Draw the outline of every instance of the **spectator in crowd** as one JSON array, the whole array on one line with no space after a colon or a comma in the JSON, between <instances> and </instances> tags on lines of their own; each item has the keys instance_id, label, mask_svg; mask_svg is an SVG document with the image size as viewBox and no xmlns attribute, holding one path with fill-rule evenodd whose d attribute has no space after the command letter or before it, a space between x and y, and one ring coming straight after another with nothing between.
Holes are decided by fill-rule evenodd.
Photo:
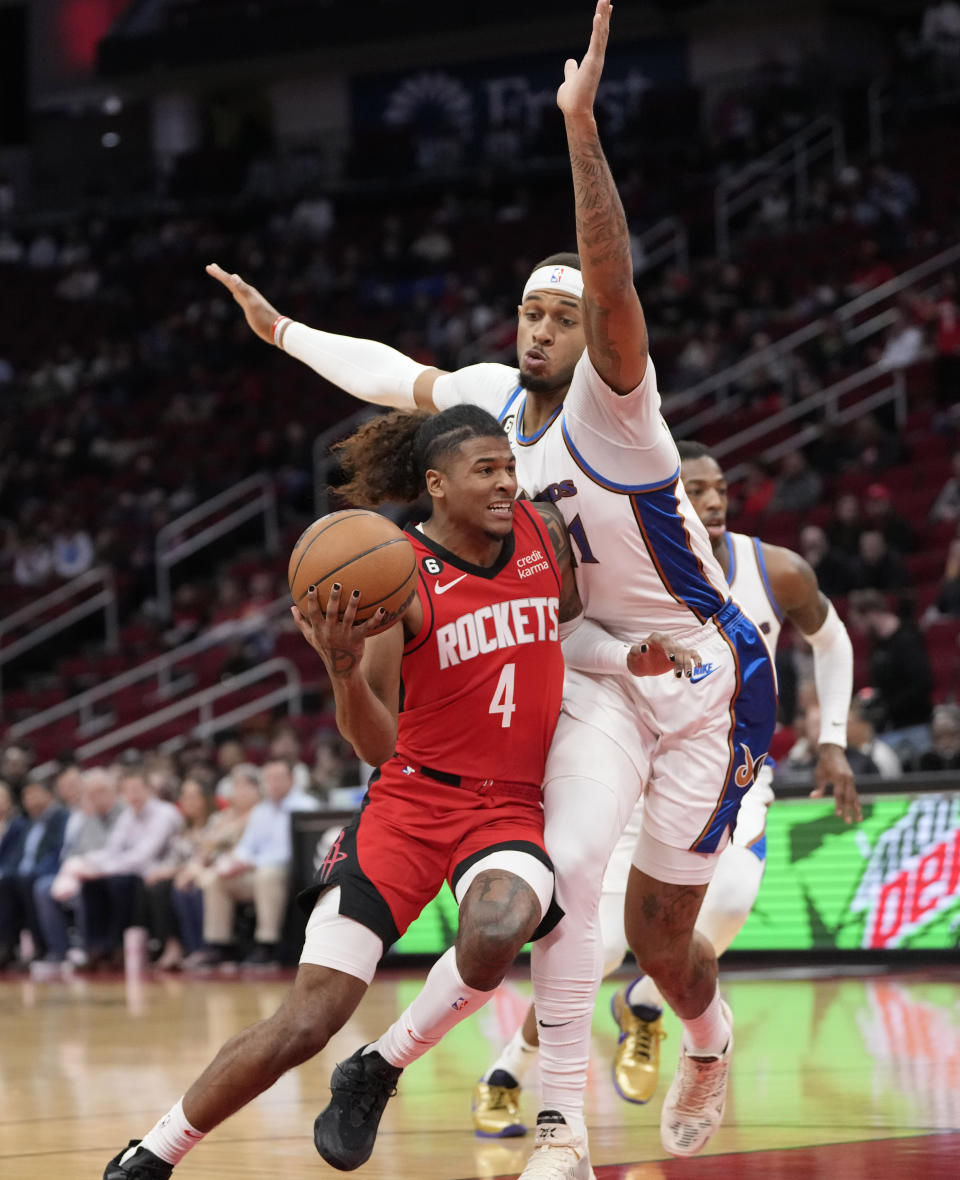
<instances>
[{"instance_id":1,"label":"spectator in crowd","mask_svg":"<svg viewBox=\"0 0 960 1180\"><path fill-rule=\"evenodd\" d=\"M773 498L770 505L771 510L795 512L803 512L814 506L819 501L822 490L822 479L818 473L810 467L806 458L801 450L792 450L782 458Z\"/></svg>"},{"instance_id":2,"label":"spectator in crowd","mask_svg":"<svg viewBox=\"0 0 960 1180\"><path fill-rule=\"evenodd\" d=\"M776 491L776 483L760 463L751 461L747 463L745 473L736 490L739 501L739 510L743 515L754 516L759 515L767 511Z\"/></svg>"},{"instance_id":3,"label":"spectator in crowd","mask_svg":"<svg viewBox=\"0 0 960 1180\"><path fill-rule=\"evenodd\" d=\"M197 853L207 834L207 829L216 807L213 778L199 765L183 779L178 798L179 809L184 819L184 827L171 838L162 859L154 864L143 874L150 940L160 951L156 966L161 970L179 970L183 962L185 946L172 897L174 882L179 872Z\"/></svg>"},{"instance_id":4,"label":"spectator in crowd","mask_svg":"<svg viewBox=\"0 0 960 1180\"><path fill-rule=\"evenodd\" d=\"M288 722L280 722L274 728L271 734L269 749L269 758L286 761L291 768L294 778L293 789L299 793L308 792L310 785L310 770L301 758L301 742L296 728Z\"/></svg>"},{"instance_id":5,"label":"spectator in crowd","mask_svg":"<svg viewBox=\"0 0 960 1180\"><path fill-rule=\"evenodd\" d=\"M813 771L817 763L820 734L821 712L818 704L814 702L806 705L800 727L801 735L788 753L782 771L785 776L805 779L809 777L812 781ZM880 773L878 766L870 756L848 740L846 751L847 760L855 776L876 775Z\"/></svg>"},{"instance_id":6,"label":"spectator in crowd","mask_svg":"<svg viewBox=\"0 0 960 1180\"><path fill-rule=\"evenodd\" d=\"M23 539L17 547L13 570L13 577L16 584L25 589L42 587L51 579L53 572L53 552L44 530L38 528L34 534Z\"/></svg>"},{"instance_id":7,"label":"spectator in crowd","mask_svg":"<svg viewBox=\"0 0 960 1180\"><path fill-rule=\"evenodd\" d=\"M867 528L881 531L889 547L902 554L914 549L916 539L914 530L908 521L894 509L890 493L886 486L880 483L872 483L867 487L864 497L865 520Z\"/></svg>"},{"instance_id":8,"label":"spectator in crowd","mask_svg":"<svg viewBox=\"0 0 960 1180\"><path fill-rule=\"evenodd\" d=\"M358 761L351 751L345 750L343 741L339 734L335 731L329 734L323 734L317 740L314 751L314 759L311 768L311 793L322 803L327 801L333 789L358 786L361 778Z\"/></svg>"},{"instance_id":9,"label":"spectator in crowd","mask_svg":"<svg viewBox=\"0 0 960 1180\"><path fill-rule=\"evenodd\" d=\"M929 517L932 522L952 522L960 520L960 451L955 451L951 461L951 474L941 488L930 510Z\"/></svg>"},{"instance_id":10,"label":"spectator in crowd","mask_svg":"<svg viewBox=\"0 0 960 1180\"><path fill-rule=\"evenodd\" d=\"M93 543L89 533L83 528L75 524L66 525L54 532L51 549L53 570L58 578L69 580L84 573L92 567L95 555Z\"/></svg>"},{"instance_id":11,"label":"spectator in crowd","mask_svg":"<svg viewBox=\"0 0 960 1180\"><path fill-rule=\"evenodd\" d=\"M916 363L923 356L925 340L923 330L904 308L898 308L895 313L895 317L885 333L883 345L875 357L870 358L884 370L904 369Z\"/></svg>"},{"instance_id":12,"label":"spectator in crowd","mask_svg":"<svg viewBox=\"0 0 960 1180\"><path fill-rule=\"evenodd\" d=\"M900 461L902 454L902 449L898 438L883 428L872 414L863 414L854 420L850 427L852 440L856 457L856 465L869 471L878 471L886 469Z\"/></svg>"},{"instance_id":13,"label":"spectator in crowd","mask_svg":"<svg viewBox=\"0 0 960 1180\"><path fill-rule=\"evenodd\" d=\"M70 926L78 930L83 924L79 914L82 881L70 870L70 862L103 849L124 808L118 797L118 780L115 772L104 767L95 767L81 773L79 807L68 819L62 852L62 863L55 874L40 874L34 884L34 904L43 942L47 949L46 961L53 964L64 963L70 950ZM74 820L79 812L80 822L75 825Z\"/></svg>"},{"instance_id":14,"label":"spectator in crowd","mask_svg":"<svg viewBox=\"0 0 960 1180\"><path fill-rule=\"evenodd\" d=\"M7 967L14 961L21 932L27 930L32 935L36 957L41 957L45 952L42 933L37 923L33 899L33 886L37 878L55 872L59 865L68 811L58 805L51 781L32 774L23 786L23 805L28 821L20 830L18 841L9 853L8 867L0 876L0 969Z\"/></svg>"},{"instance_id":15,"label":"spectator in crowd","mask_svg":"<svg viewBox=\"0 0 960 1180\"><path fill-rule=\"evenodd\" d=\"M883 732L885 740L896 750L904 765L929 744L929 722L932 710L933 675L923 636L912 619L900 617L891 610L883 594L874 589L855 590L850 597L850 622L870 640L869 680L885 719Z\"/></svg>"},{"instance_id":16,"label":"spectator in crowd","mask_svg":"<svg viewBox=\"0 0 960 1180\"><path fill-rule=\"evenodd\" d=\"M943 407L955 406L960 398L960 307L957 302L957 284L954 274L948 274L942 281L934 312L936 325L935 344L936 357L937 401Z\"/></svg>"},{"instance_id":17,"label":"spectator in crowd","mask_svg":"<svg viewBox=\"0 0 960 1180\"><path fill-rule=\"evenodd\" d=\"M12 788L7 782L0 780L0 875L12 862L13 851L17 847L21 832L27 821L17 807Z\"/></svg>"},{"instance_id":18,"label":"spectator in crowd","mask_svg":"<svg viewBox=\"0 0 960 1180\"><path fill-rule=\"evenodd\" d=\"M903 772L900 760L891 746L877 736L877 726L882 720L876 696L871 688L859 690L853 698L848 718L848 757L851 748L868 758L882 777L890 779L899 778Z\"/></svg>"},{"instance_id":19,"label":"spectator in crowd","mask_svg":"<svg viewBox=\"0 0 960 1180\"><path fill-rule=\"evenodd\" d=\"M275 963L290 891L292 850L290 814L294 811L313 811L319 806L313 797L295 788L294 772L288 762L271 756L261 770L265 798L251 812L242 837L233 853L220 857L214 865L214 877L203 888L204 940L208 950L197 966L215 965L229 958L232 946L235 908L238 901L253 901L256 914L255 945L247 961L250 966L268 966Z\"/></svg>"},{"instance_id":20,"label":"spectator in crowd","mask_svg":"<svg viewBox=\"0 0 960 1180\"><path fill-rule=\"evenodd\" d=\"M872 589L884 591L899 590L907 584L906 570L897 552L889 547L883 533L876 529L870 528L861 534L858 547L858 555L853 567L853 584L858 589Z\"/></svg>"},{"instance_id":21,"label":"spectator in crowd","mask_svg":"<svg viewBox=\"0 0 960 1180\"><path fill-rule=\"evenodd\" d=\"M188 969L203 965L206 955L203 945L203 888L212 882L216 874L214 867L218 859L232 854L242 836L252 810L260 803L262 797L260 769L249 763L237 763L231 771L227 806L214 812L202 833L192 857L178 870L173 882L172 904L176 913L184 955L182 966Z\"/></svg>"},{"instance_id":22,"label":"spectator in crowd","mask_svg":"<svg viewBox=\"0 0 960 1180\"><path fill-rule=\"evenodd\" d=\"M919 770L924 771L960 770L960 708L955 704L940 704L934 708L931 724L931 748L922 753L919 760Z\"/></svg>"},{"instance_id":23,"label":"spectator in crowd","mask_svg":"<svg viewBox=\"0 0 960 1180\"><path fill-rule=\"evenodd\" d=\"M857 264L847 284L845 293L847 298L851 300L880 286L895 277L895 272L890 264L880 257L880 248L876 240L865 239L859 242ZM861 202L857 207L864 211L861 220L872 218L873 212L867 202Z\"/></svg>"},{"instance_id":24,"label":"spectator in crowd","mask_svg":"<svg viewBox=\"0 0 960 1180\"><path fill-rule=\"evenodd\" d=\"M960 617L960 534L951 541L949 548L942 582L936 604L936 613L940 615Z\"/></svg>"},{"instance_id":25,"label":"spectator in crowd","mask_svg":"<svg viewBox=\"0 0 960 1180\"><path fill-rule=\"evenodd\" d=\"M0 779L7 783L12 791L15 805L19 807L21 799L21 794L31 767L31 752L25 747L12 742L4 749L0 764Z\"/></svg>"},{"instance_id":26,"label":"spectator in crowd","mask_svg":"<svg viewBox=\"0 0 960 1180\"><path fill-rule=\"evenodd\" d=\"M232 783L232 773L234 768L245 762L246 754L244 746L238 737L232 734L222 738L217 747L216 754L216 767L218 775L216 786L216 795L218 800L222 802L228 801L231 797Z\"/></svg>"},{"instance_id":27,"label":"spectator in crowd","mask_svg":"<svg viewBox=\"0 0 960 1180\"><path fill-rule=\"evenodd\" d=\"M105 845L99 850L72 858L64 864L65 874L82 882L83 943L91 965L117 961L124 931L130 926L143 924L142 905L143 876L165 856L171 840L183 827L183 817L173 804L156 798L143 766L127 764L120 771L120 792L127 806L113 827Z\"/></svg>"},{"instance_id":28,"label":"spectator in crowd","mask_svg":"<svg viewBox=\"0 0 960 1180\"><path fill-rule=\"evenodd\" d=\"M853 585L853 569L851 560L830 547L825 531L817 525L805 525L801 531L799 537L799 552L814 570L821 589L828 598L845 597Z\"/></svg>"},{"instance_id":29,"label":"spectator in crowd","mask_svg":"<svg viewBox=\"0 0 960 1180\"><path fill-rule=\"evenodd\" d=\"M832 516L826 526L826 532L831 548L851 560L859 553L859 540L865 526L858 497L852 491L838 495Z\"/></svg>"}]
</instances>

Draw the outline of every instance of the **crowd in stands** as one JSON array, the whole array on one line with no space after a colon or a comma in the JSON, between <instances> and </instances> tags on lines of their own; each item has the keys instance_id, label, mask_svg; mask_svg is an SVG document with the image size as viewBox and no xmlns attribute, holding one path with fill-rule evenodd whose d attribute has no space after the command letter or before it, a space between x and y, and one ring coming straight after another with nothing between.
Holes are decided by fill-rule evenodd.
<instances>
[{"instance_id":1,"label":"crowd in stands","mask_svg":"<svg viewBox=\"0 0 960 1180\"><path fill-rule=\"evenodd\" d=\"M292 910L291 812L317 811L343 784L359 782L359 770L336 740L320 739L312 767L301 761L297 730L279 722L266 745L255 748L263 763L247 761L252 744L228 735L215 748L206 743L187 742L176 756L130 750L114 761L82 768L68 760L40 773L30 769L28 750L8 744L1 759L8 778L0 778L0 971L30 969L40 976L66 969L90 972L122 966L126 931L145 931L149 954L159 971L195 970L236 964L245 968L271 967L294 951L287 943ZM251 908L252 930L244 928L244 904Z\"/></svg>"}]
</instances>

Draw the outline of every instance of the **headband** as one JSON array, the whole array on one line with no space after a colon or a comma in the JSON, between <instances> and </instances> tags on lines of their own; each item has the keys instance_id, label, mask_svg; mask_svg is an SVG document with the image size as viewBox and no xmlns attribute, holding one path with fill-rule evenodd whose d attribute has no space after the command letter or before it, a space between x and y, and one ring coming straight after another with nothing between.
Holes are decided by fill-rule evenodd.
<instances>
[{"instance_id":1,"label":"headband","mask_svg":"<svg viewBox=\"0 0 960 1180\"><path fill-rule=\"evenodd\" d=\"M580 299L583 293L583 281L581 271L569 265L541 266L533 272L525 284L522 301L534 290L549 290L566 293Z\"/></svg>"}]
</instances>

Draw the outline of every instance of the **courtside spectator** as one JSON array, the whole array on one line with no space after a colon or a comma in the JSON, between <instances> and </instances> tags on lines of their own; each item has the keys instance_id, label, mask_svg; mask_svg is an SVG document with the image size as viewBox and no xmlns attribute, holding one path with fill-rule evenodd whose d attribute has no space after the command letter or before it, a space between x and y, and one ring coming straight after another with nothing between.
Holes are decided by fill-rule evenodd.
<instances>
[{"instance_id":1,"label":"courtside spectator","mask_svg":"<svg viewBox=\"0 0 960 1180\"><path fill-rule=\"evenodd\" d=\"M931 724L931 748L920 755L919 768L924 771L960 770L960 708L954 704L942 704L935 707Z\"/></svg>"}]
</instances>

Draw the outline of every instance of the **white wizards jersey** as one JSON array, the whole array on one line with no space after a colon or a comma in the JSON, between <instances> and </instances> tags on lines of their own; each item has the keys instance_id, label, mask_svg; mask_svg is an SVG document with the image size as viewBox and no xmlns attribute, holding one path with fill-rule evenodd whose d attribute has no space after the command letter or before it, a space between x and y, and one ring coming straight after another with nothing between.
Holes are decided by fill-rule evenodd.
<instances>
[{"instance_id":1,"label":"white wizards jersey","mask_svg":"<svg viewBox=\"0 0 960 1180\"><path fill-rule=\"evenodd\" d=\"M757 538L727 531L725 535L729 558L728 581L732 596L743 612L756 625L773 660L783 617L772 593L763 556L761 541Z\"/></svg>"},{"instance_id":2,"label":"white wizards jersey","mask_svg":"<svg viewBox=\"0 0 960 1180\"><path fill-rule=\"evenodd\" d=\"M705 530L687 498L680 480L677 448L661 414L654 364L648 359L644 381L631 393L619 397L601 380L584 351L563 404L536 434L527 433L524 422L526 396L515 369L500 364L479 364L437 378L433 398L439 410L464 402L483 406L503 424L516 457L520 495L555 503L566 521L571 538L579 590L585 612L619 639L633 643L653 629L684 636L714 615L727 601L730 592Z\"/></svg>"}]
</instances>

